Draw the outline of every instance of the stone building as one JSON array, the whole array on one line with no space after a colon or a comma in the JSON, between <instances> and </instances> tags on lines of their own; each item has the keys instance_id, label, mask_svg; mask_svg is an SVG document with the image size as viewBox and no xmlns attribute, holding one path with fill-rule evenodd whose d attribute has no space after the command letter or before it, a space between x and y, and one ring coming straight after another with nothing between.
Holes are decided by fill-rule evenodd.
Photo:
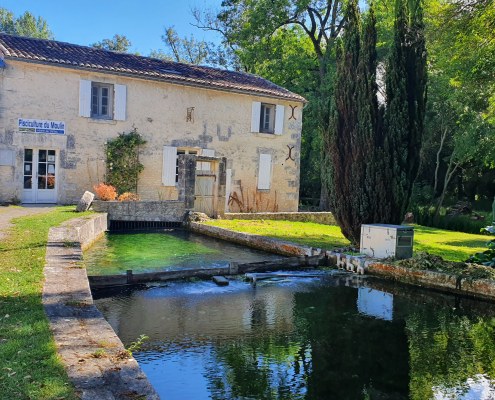
<instances>
[{"instance_id":1,"label":"stone building","mask_svg":"<svg viewBox=\"0 0 495 400\"><path fill-rule=\"evenodd\" d=\"M144 169L139 178L137 192L142 200L182 200L184 194L181 159L193 160L194 209L215 214L226 210L263 211L297 211L298 203L300 144L304 98L257 76L244 73L177 63L133 55L113 52L60 42L0 34L0 201L6 202L18 199L26 203L52 203L67 204L76 202L84 192L105 179L106 168L105 143L120 134L136 129L147 142L139 151L139 157Z\"/></svg>"}]
</instances>

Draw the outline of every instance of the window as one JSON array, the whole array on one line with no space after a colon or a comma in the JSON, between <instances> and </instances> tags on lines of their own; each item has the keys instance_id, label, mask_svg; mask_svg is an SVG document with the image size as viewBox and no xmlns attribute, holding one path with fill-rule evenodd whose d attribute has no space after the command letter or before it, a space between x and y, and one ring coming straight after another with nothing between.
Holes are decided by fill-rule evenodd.
<instances>
[{"instance_id":1,"label":"window","mask_svg":"<svg viewBox=\"0 0 495 400\"><path fill-rule=\"evenodd\" d=\"M94 82L87 80L80 80L79 103L79 116L84 117L98 119L110 119L123 121L126 120L126 113L127 91L125 85Z\"/></svg>"},{"instance_id":2,"label":"window","mask_svg":"<svg viewBox=\"0 0 495 400\"><path fill-rule=\"evenodd\" d=\"M197 155L201 149L197 148L179 148L172 146L163 146L163 153L162 176L162 184L165 186L174 186L178 183L179 175L178 155L184 154Z\"/></svg>"},{"instance_id":3,"label":"window","mask_svg":"<svg viewBox=\"0 0 495 400\"><path fill-rule=\"evenodd\" d=\"M113 101L113 85L98 83L93 82L91 89L91 117L95 118L112 119L113 115L112 109Z\"/></svg>"},{"instance_id":4,"label":"window","mask_svg":"<svg viewBox=\"0 0 495 400\"><path fill-rule=\"evenodd\" d=\"M278 135L283 135L284 115L284 106L266 103L257 102L253 102L252 105L251 132L268 133Z\"/></svg>"},{"instance_id":5,"label":"window","mask_svg":"<svg viewBox=\"0 0 495 400\"><path fill-rule=\"evenodd\" d=\"M274 133L275 117L275 105L262 103L261 105L260 120L260 132L265 133Z\"/></svg>"},{"instance_id":6,"label":"window","mask_svg":"<svg viewBox=\"0 0 495 400\"><path fill-rule=\"evenodd\" d=\"M195 150L187 150L178 149L177 151L177 155L178 156L182 154L188 154L197 155L197 151ZM176 156L176 165L175 180L176 184L178 182L179 172L179 160Z\"/></svg>"}]
</instances>

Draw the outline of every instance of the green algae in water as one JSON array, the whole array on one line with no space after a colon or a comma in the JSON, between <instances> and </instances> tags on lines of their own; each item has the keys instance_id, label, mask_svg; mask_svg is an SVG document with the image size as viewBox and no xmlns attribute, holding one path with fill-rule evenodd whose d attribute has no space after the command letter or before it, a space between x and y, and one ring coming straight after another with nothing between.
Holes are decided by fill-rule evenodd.
<instances>
[{"instance_id":1,"label":"green algae in water","mask_svg":"<svg viewBox=\"0 0 495 400\"><path fill-rule=\"evenodd\" d=\"M281 256L247 248L236 244L183 230L178 229L158 232L114 234L109 233L90 248L84 252L84 263L87 269L88 275L110 275L125 274L128 269L136 273L155 272L168 270L227 267L230 262L256 262L284 258Z\"/></svg>"},{"instance_id":2,"label":"green algae in water","mask_svg":"<svg viewBox=\"0 0 495 400\"><path fill-rule=\"evenodd\" d=\"M188 240L187 232L169 233L141 233L107 234L84 253L84 261L89 275L99 275L122 274L130 269L137 272L149 272L170 269L174 267L191 267L201 264L201 256L208 255L217 255L221 253L218 249L212 248L193 240Z\"/></svg>"}]
</instances>

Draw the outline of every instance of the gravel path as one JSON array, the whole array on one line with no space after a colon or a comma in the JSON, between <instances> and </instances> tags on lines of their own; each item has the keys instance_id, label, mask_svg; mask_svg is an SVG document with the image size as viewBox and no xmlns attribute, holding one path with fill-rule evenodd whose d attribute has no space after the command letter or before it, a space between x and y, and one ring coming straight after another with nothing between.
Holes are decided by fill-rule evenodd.
<instances>
[{"instance_id":1,"label":"gravel path","mask_svg":"<svg viewBox=\"0 0 495 400\"><path fill-rule=\"evenodd\" d=\"M0 206L0 240L4 239L12 225L11 220L15 218L49 212L55 206L47 205L25 205L20 207L6 206Z\"/></svg>"}]
</instances>

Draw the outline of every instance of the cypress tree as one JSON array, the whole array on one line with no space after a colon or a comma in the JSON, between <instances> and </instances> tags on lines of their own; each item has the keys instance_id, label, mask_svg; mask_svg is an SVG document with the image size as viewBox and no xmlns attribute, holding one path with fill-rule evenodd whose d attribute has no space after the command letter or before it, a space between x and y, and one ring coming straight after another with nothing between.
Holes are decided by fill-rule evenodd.
<instances>
[{"instance_id":1,"label":"cypress tree","mask_svg":"<svg viewBox=\"0 0 495 400\"><path fill-rule=\"evenodd\" d=\"M424 118L426 98L426 53L422 10L420 0L396 0L396 16L394 30L394 40L387 68L386 79L386 106L384 120L384 149L387 160L386 170L387 174L386 179L390 187L389 196L390 209L385 221L391 223L400 223L408 206L413 184L419 168L420 150L424 127Z\"/></svg>"},{"instance_id":2,"label":"cypress tree","mask_svg":"<svg viewBox=\"0 0 495 400\"><path fill-rule=\"evenodd\" d=\"M326 183L328 190L331 209L344 235L354 244L359 243L361 223L400 223L406 210L419 165L419 154L422 136L426 96L426 56L420 0L410 0L411 4L406 4L406 0L397 0L394 41L386 73L386 101L385 110L378 108L376 74L377 63L376 48L376 24L372 3L363 29L361 25L360 16L356 0L349 0L345 15L346 22L344 34L336 49L336 76L329 132L324 143L326 149L325 166L328 170Z\"/></svg>"},{"instance_id":3,"label":"cypress tree","mask_svg":"<svg viewBox=\"0 0 495 400\"><path fill-rule=\"evenodd\" d=\"M354 242L354 226L359 222L360 197L354 189L359 186L361 164L358 159L361 149L357 146L359 113L358 108L358 72L360 60L361 32L361 22L356 0L351 0L347 5L345 14L346 26L343 37L336 46L336 77L334 89L334 98L331 116L331 128L326 143L326 147L330 156L328 160L328 175L329 201L331 209L344 235Z\"/></svg>"}]
</instances>

